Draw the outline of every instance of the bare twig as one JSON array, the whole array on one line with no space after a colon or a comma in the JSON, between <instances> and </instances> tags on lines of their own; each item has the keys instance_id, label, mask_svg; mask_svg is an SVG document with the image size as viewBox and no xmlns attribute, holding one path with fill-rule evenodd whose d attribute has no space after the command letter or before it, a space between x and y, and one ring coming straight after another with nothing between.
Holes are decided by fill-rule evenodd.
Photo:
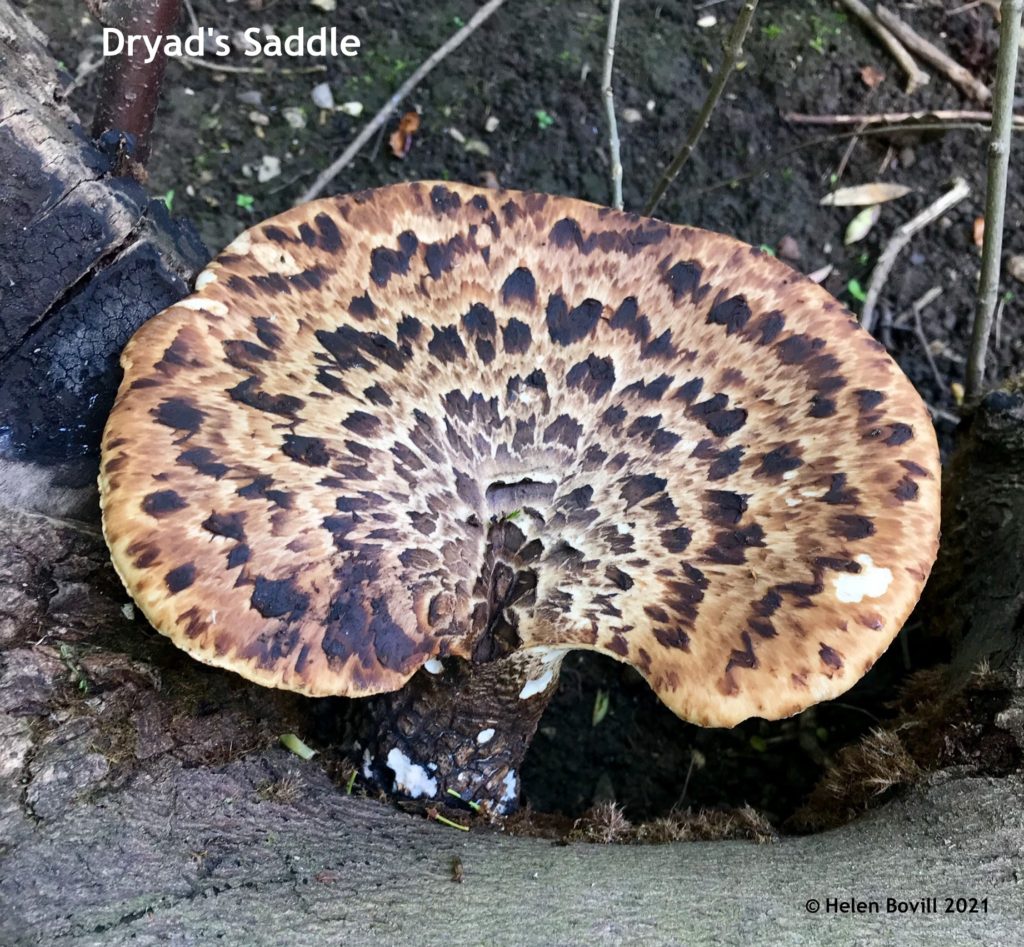
<instances>
[{"instance_id":1,"label":"bare twig","mask_svg":"<svg viewBox=\"0 0 1024 947\"><path fill-rule=\"evenodd\" d=\"M204 57L182 56L173 60L187 67L201 67L211 71L232 74L261 75L294 75L322 73L327 71L327 67L322 64L305 67L284 67L269 69L265 67L239 66L208 60Z\"/></svg>"},{"instance_id":2,"label":"bare twig","mask_svg":"<svg viewBox=\"0 0 1024 947\"><path fill-rule=\"evenodd\" d=\"M913 218L899 227L888 242L875 265L869 283L861 317L861 326L869 332L873 331L875 320L875 309L882 289L898 255L915 234L933 222L970 194L970 187L965 180L958 178L951 189Z\"/></svg>"},{"instance_id":3,"label":"bare twig","mask_svg":"<svg viewBox=\"0 0 1024 947\"><path fill-rule=\"evenodd\" d=\"M707 125L741 53L743 44L758 4L758 0L745 0L734 24L724 49L723 60L714 78L704 103L683 144L655 187L642 212L648 215L652 213L694 150L700 137Z\"/></svg>"},{"instance_id":4,"label":"bare twig","mask_svg":"<svg viewBox=\"0 0 1024 947\"><path fill-rule=\"evenodd\" d=\"M608 27L602 83L602 93L604 98L609 130L609 142L612 188L612 204L616 209L623 210L622 180L622 169L620 153L620 142L615 111L612 81L616 34L620 0L610 0Z\"/></svg>"},{"instance_id":5,"label":"bare twig","mask_svg":"<svg viewBox=\"0 0 1024 947\"><path fill-rule=\"evenodd\" d=\"M1003 0L1001 7L1000 42L997 69L992 130L990 139L981 272L966 375L965 398L969 403L979 395L984 381L988 344L993 322L999 284L1015 80L1021 36L1021 24L1024 0Z\"/></svg>"},{"instance_id":6,"label":"bare twig","mask_svg":"<svg viewBox=\"0 0 1024 947\"><path fill-rule=\"evenodd\" d=\"M426 60L413 73L388 100L339 157L326 168L300 198L299 203L316 198L353 159L379 128L387 121L391 114L405 98L444 58L456 49L478 29L503 4L505 0L488 0L470 19Z\"/></svg>"},{"instance_id":7,"label":"bare twig","mask_svg":"<svg viewBox=\"0 0 1024 947\"><path fill-rule=\"evenodd\" d=\"M978 122L991 123L993 113L985 111L957 110L939 110L933 111L919 110L915 111L866 114L839 114L833 115L823 114L815 115L791 112L782 114L783 120L795 124L827 126L842 126L861 125L865 126L886 125L897 125L921 121L938 122ZM1012 115L1012 122L1015 130L1024 130L1024 115ZM914 130L916 125L911 124L908 130Z\"/></svg>"},{"instance_id":8,"label":"bare twig","mask_svg":"<svg viewBox=\"0 0 1024 947\"><path fill-rule=\"evenodd\" d=\"M893 12L880 4L876 8L877 18L907 47L946 76L969 96L984 105L990 101L991 93L988 87L942 50L916 32Z\"/></svg>"},{"instance_id":9,"label":"bare twig","mask_svg":"<svg viewBox=\"0 0 1024 947\"><path fill-rule=\"evenodd\" d=\"M688 191L688 197L696 197L711 193L726 187L733 187L777 170L786 158L811 148L820 148L859 136L889 135L904 126L881 125L811 138L773 154L769 162L735 175L720 179L708 185ZM988 133L989 128L983 124L947 122L943 123L916 123L905 127L916 132L938 132L961 131L983 135Z\"/></svg>"},{"instance_id":10,"label":"bare twig","mask_svg":"<svg viewBox=\"0 0 1024 947\"><path fill-rule=\"evenodd\" d=\"M914 322L914 330L939 389L941 392L945 387L945 380L939 370L930 346L930 343L924 330L920 313L937 298L943 293L942 287L936 286L929 290L912 305L911 312Z\"/></svg>"},{"instance_id":11,"label":"bare twig","mask_svg":"<svg viewBox=\"0 0 1024 947\"><path fill-rule=\"evenodd\" d=\"M926 406L934 419L944 421L954 425L958 425L960 421L959 417L951 412L926 402Z\"/></svg>"},{"instance_id":12,"label":"bare twig","mask_svg":"<svg viewBox=\"0 0 1024 947\"><path fill-rule=\"evenodd\" d=\"M1005 302L1005 297L1000 297L996 307L994 323L994 342L997 351L1001 346L1001 338L1002 318Z\"/></svg>"},{"instance_id":13,"label":"bare twig","mask_svg":"<svg viewBox=\"0 0 1024 947\"><path fill-rule=\"evenodd\" d=\"M912 94L921 86L929 82L930 76L921 69L907 50L893 34L880 21L861 0L840 0L842 5L861 20L868 29L875 34L907 76L907 94Z\"/></svg>"},{"instance_id":14,"label":"bare twig","mask_svg":"<svg viewBox=\"0 0 1024 947\"><path fill-rule=\"evenodd\" d=\"M192 29L192 32L196 34L200 33L200 28L196 14L193 6L191 0L183 0L183 4L188 15Z\"/></svg>"},{"instance_id":15,"label":"bare twig","mask_svg":"<svg viewBox=\"0 0 1024 947\"><path fill-rule=\"evenodd\" d=\"M134 161L144 166L150 151L150 137L158 105L167 57L162 47L157 56L121 53L107 58L104 62L99 93L91 132L97 139L110 130L127 133L135 137ZM120 0L105 6L103 26L117 26L127 33L151 37L172 33L180 16L181 0Z\"/></svg>"}]
</instances>

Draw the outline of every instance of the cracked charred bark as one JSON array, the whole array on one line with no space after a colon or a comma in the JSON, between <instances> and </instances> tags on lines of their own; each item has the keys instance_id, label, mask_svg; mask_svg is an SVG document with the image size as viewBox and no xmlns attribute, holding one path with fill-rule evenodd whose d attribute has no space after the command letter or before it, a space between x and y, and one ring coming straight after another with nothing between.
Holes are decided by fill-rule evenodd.
<instances>
[{"instance_id":1,"label":"cracked charred bark","mask_svg":"<svg viewBox=\"0 0 1024 947\"><path fill-rule=\"evenodd\" d=\"M557 845L492 829L458 832L339 789L318 758L304 763L277 747L278 734L307 726L315 704L197 664L132 616L98 531L91 485L98 429L115 385L117 351L137 324L181 294L204 254L131 181L111 176L114 161L91 147L60 100L60 85L41 38L7 2L0 0L0 160L7 173L0 186L0 443L0 801L0 942L6 945L233 944L748 944L753 942L891 944L1017 943L1024 914L1020 860L1024 839L1021 775L985 779L945 770L845 828L758 847L743 842L685 843L657 846ZM953 470L937 611L955 625L964 667L983 656L1013 677L1019 667L1022 502L1020 396L1009 391L983 404ZM819 917L805 906L828 898L877 900L882 913ZM939 913L915 917L885 914L888 899L938 898ZM945 912L945 897L988 898L986 912L966 916ZM1003 711L1003 726L1023 740L1013 704ZM453 884L452 861L458 858L463 881Z\"/></svg>"},{"instance_id":2,"label":"cracked charred bark","mask_svg":"<svg viewBox=\"0 0 1024 947\"><path fill-rule=\"evenodd\" d=\"M97 437L116 390L118 351L141 323L180 297L207 254L190 225L170 221L162 202L152 200L134 179L117 175L118 154L105 154L92 145L62 100L63 78L45 49L44 38L5 0L0 0L0 185L0 473L0 491L12 505L95 517L94 489Z\"/></svg>"}]
</instances>

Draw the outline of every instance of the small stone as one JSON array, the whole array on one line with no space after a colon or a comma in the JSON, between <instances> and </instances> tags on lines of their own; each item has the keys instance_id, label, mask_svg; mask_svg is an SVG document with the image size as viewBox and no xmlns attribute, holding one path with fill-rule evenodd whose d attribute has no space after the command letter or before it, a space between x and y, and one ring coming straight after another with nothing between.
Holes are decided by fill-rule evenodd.
<instances>
[{"instance_id":1,"label":"small stone","mask_svg":"<svg viewBox=\"0 0 1024 947\"><path fill-rule=\"evenodd\" d=\"M656 103L654 99L649 99L646 104L646 108L648 112L654 112L656 107Z\"/></svg>"},{"instance_id":2,"label":"small stone","mask_svg":"<svg viewBox=\"0 0 1024 947\"><path fill-rule=\"evenodd\" d=\"M265 155L262 159L261 163L257 170L257 180L261 183L265 183L279 176L281 172L281 163L280 159L274 156Z\"/></svg>"},{"instance_id":3,"label":"small stone","mask_svg":"<svg viewBox=\"0 0 1024 947\"><path fill-rule=\"evenodd\" d=\"M464 143L464 151L479 154L486 157L490 157L490 149L484 142L478 139L470 139Z\"/></svg>"},{"instance_id":4,"label":"small stone","mask_svg":"<svg viewBox=\"0 0 1024 947\"><path fill-rule=\"evenodd\" d=\"M262 106L262 96L260 91L256 90L247 90L239 93L237 97L239 102L246 105L258 107Z\"/></svg>"},{"instance_id":5,"label":"small stone","mask_svg":"<svg viewBox=\"0 0 1024 947\"><path fill-rule=\"evenodd\" d=\"M714 27L717 23L717 17L711 14L707 14L700 17L697 21L697 25L699 28L706 29Z\"/></svg>"},{"instance_id":6,"label":"small stone","mask_svg":"<svg viewBox=\"0 0 1024 947\"><path fill-rule=\"evenodd\" d=\"M466 136L458 129L450 126L447 130L448 134L456 141L462 144L466 144Z\"/></svg>"},{"instance_id":7,"label":"small stone","mask_svg":"<svg viewBox=\"0 0 1024 947\"><path fill-rule=\"evenodd\" d=\"M486 120L484 127L487 133L492 133L499 127L500 121L495 115L490 115Z\"/></svg>"},{"instance_id":8,"label":"small stone","mask_svg":"<svg viewBox=\"0 0 1024 947\"><path fill-rule=\"evenodd\" d=\"M342 113L354 117L358 117L363 113L364 109L363 103L358 101L349 101L342 104L339 109Z\"/></svg>"},{"instance_id":9,"label":"small stone","mask_svg":"<svg viewBox=\"0 0 1024 947\"><path fill-rule=\"evenodd\" d=\"M336 0L310 0L310 5L315 8L325 12L333 12L337 9L337 4Z\"/></svg>"},{"instance_id":10,"label":"small stone","mask_svg":"<svg viewBox=\"0 0 1024 947\"><path fill-rule=\"evenodd\" d=\"M254 125L266 127L270 124L270 120L268 116L256 110L253 110L248 113L248 118Z\"/></svg>"},{"instance_id":11,"label":"small stone","mask_svg":"<svg viewBox=\"0 0 1024 947\"><path fill-rule=\"evenodd\" d=\"M639 109L632 108L627 108L622 111L622 117L625 122L632 124L640 122L643 116Z\"/></svg>"},{"instance_id":12,"label":"small stone","mask_svg":"<svg viewBox=\"0 0 1024 947\"><path fill-rule=\"evenodd\" d=\"M777 248L778 256L786 259L796 261L801 260L801 253L799 245L795 239L790 235L785 235L779 241Z\"/></svg>"},{"instance_id":13,"label":"small stone","mask_svg":"<svg viewBox=\"0 0 1024 947\"><path fill-rule=\"evenodd\" d=\"M331 89L328 83L324 82L317 85L311 90L311 97L314 104L318 107L325 110L333 110L334 106L334 101Z\"/></svg>"},{"instance_id":14,"label":"small stone","mask_svg":"<svg viewBox=\"0 0 1024 947\"><path fill-rule=\"evenodd\" d=\"M1024 255L1014 255L1009 258L1007 266L1007 270L1012 277L1017 281L1024 282Z\"/></svg>"},{"instance_id":15,"label":"small stone","mask_svg":"<svg viewBox=\"0 0 1024 947\"><path fill-rule=\"evenodd\" d=\"M302 129L306 127L306 118L302 109L297 107L287 107L282 110L282 115L290 127L294 129Z\"/></svg>"}]
</instances>

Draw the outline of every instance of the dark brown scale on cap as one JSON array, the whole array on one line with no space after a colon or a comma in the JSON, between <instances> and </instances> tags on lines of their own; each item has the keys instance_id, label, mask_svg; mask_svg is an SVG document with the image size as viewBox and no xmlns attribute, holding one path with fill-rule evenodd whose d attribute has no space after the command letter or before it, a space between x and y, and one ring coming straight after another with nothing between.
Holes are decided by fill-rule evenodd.
<instances>
[{"instance_id":1,"label":"dark brown scale on cap","mask_svg":"<svg viewBox=\"0 0 1024 947\"><path fill-rule=\"evenodd\" d=\"M264 683L315 695L365 695L398 689L433 655L489 660L510 650L588 648L634 664L676 714L701 724L730 725L752 715L779 717L847 690L894 638L921 590L937 544L939 464L928 412L896 366L820 287L726 236L639 218L569 199L431 183L390 187L297 207L241 235L197 280L197 292L143 326L121 357L125 376L105 434L101 486L106 535L123 581L154 625L194 656Z\"/></svg>"}]
</instances>

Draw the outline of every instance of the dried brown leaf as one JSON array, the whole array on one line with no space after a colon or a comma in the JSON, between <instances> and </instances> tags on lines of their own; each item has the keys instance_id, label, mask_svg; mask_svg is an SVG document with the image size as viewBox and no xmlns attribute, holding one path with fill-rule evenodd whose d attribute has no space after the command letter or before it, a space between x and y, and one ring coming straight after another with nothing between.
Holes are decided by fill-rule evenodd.
<instances>
[{"instance_id":1,"label":"dried brown leaf","mask_svg":"<svg viewBox=\"0 0 1024 947\"><path fill-rule=\"evenodd\" d=\"M982 247L984 241L985 223L985 217L979 216L974 219L972 230L972 237L974 244L978 247Z\"/></svg>"},{"instance_id":2,"label":"dried brown leaf","mask_svg":"<svg viewBox=\"0 0 1024 947\"><path fill-rule=\"evenodd\" d=\"M411 149L414 135L420 129L421 119L418 112L412 110L405 113L401 118L396 129L389 138L389 143L391 150L395 157L402 159L406 157Z\"/></svg>"},{"instance_id":3,"label":"dried brown leaf","mask_svg":"<svg viewBox=\"0 0 1024 947\"><path fill-rule=\"evenodd\" d=\"M876 67L869 64L861 68L860 73L861 79L867 88L872 89L876 88L885 78L885 74Z\"/></svg>"}]
</instances>

